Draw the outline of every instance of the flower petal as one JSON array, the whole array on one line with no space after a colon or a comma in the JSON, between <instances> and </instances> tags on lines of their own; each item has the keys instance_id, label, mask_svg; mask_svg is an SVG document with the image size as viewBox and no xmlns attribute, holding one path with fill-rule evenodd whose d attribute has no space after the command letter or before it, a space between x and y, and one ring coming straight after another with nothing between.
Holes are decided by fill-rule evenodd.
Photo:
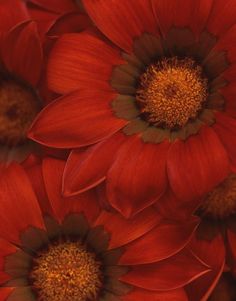
<instances>
[{"instance_id":1,"label":"flower petal","mask_svg":"<svg viewBox=\"0 0 236 301\"><path fill-rule=\"evenodd\" d=\"M127 52L131 52L133 49L133 43L135 38L139 37L142 33L147 32L157 34L158 30L158 27L153 14L150 1L136 0L123 1L105 0L84 0L83 2L86 9L89 15L94 22L103 33L118 46Z\"/></svg>"},{"instance_id":2,"label":"flower petal","mask_svg":"<svg viewBox=\"0 0 236 301\"><path fill-rule=\"evenodd\" d=\"M193 1L177 0L174 1L170 0L152 0L153 6L154 11L158 21L162 34L167 34L170 29L175 26L184 28L185 27L190 27L198 36L202 32L208 17L211 10L213 0L197 0Z\"/></svg>"},{"instance_id":3,"label":"flower petal","mask_svg":"<svg viewBox=\"0 0 236 301\"><path fill-rule=\"evenodd\" d=\"M234 270L236 267L236 233L229 229L228 228L227 233L228 239L231 252L233 256L234 264Z\"/></svg>"},{"instance_id":4,"label":"flower petal","mask_svg":"<svg viewBox=\"0 0 236 301\"><path fill-rule=\"evenodd\" d=\"M127 141L121 148L117 154L117 158L108 173L107 178L107 193L109 201L114 208L115 208L125 216L129 217L136 214L152 204L163 194L166 188L167 181L166 172L166 158L169 146L169 142L164 142L158 145L159 144L144 143L139 136L133 136L129 138L127 136Z\"/></svg>"},{"instance_id":5,"label":"flower petal","mask_svg":"<svg viewBox=\"0 0 236 301\"><path fill-rule=\"evenodd\" d=\"M161 218L158 213L154 208L147 208L141 213L137 214L134 218L126 219L122 216L116 213L106 212L108 211L102 211L95 223L96 226L103 225L104 229L112 235L109 242L109 247L110 249L119 247L124 245L140 237L149 231L153 228L160 223Z\"/></svg>"},{"instance_id":6,"label":"flower petal","mask_svg":"<svg viewBox=\"0 0 236 301\"><path fill-rule=\"evenodd\" d=\"M11 242L19 244L21 231L26 230L28 226L33 226L39 228L44 229L44 225L39 205L29 179L23 169L17 164L13 164L8 168L7 168L0 178L0 188L1 186L0 195L1 206L0 215L0 229L1 237Z\"/></svg>"},{"instance_id":7,"label":"flower petal","mask_svg":"<svg viewBox=\"0 0 236 301\"><path fill-rule=\"evenodd\" d=\"M126 137L122 133L118 133L92 147L81 153L80 149L72 151L67 161L64 177L64 191L65 195L71 195L80 193L85 191L91 188L96 186L104 180L107 172L111 165L118 149L124 141Z\"/></svg>"},{"instance_id":8,"label":"flower petal","mask_svg":"<svg viewBox=\"0 0 236 301\"><path fill-rule=\"evenodd\" d=\"M186 287L187 292L191 301L207 301L211 293L218 281L222 273L224 267L225 261L225 255L224 242L219 234L214 240L210 241L201 240L194 238L191 243L191 248L194 253L200 258L209 264L212 269L212 271L205 275L204 275L193 282Z\"/></svg>"},{"instance_id":9,"label":"flower petal","mask_svg":"<svg viewBox=\"0 0 236 301\"><path fill-rule=\"evenodd\" d=\"M9 255L14 254L18 249L17 247L5 240L1 239L0 240L0 285L4 284L6 281L10 280L11 276L5 272L5 257Z\"/></svg>"},{"instance_id":10,"label":"flower petal","mask_svg":"<svg viewBox=\"0 0 236 301\"><path fill-rule=\"evenodd\" d=\"M11 294L14 289L13 287L1 287L0 290L0 301L5 301L10 299L8 298Z\"/></svg>"},{"instance_id":11,"label":"flower petal","mask_svg":"<svg viewBox=\"0 0 236 301\"><path fill-rule=\"evenodd\" d=\"M60 148L74 148L89 145L100 141L110 136L126 125L127 121L117 118L110 109L110 101L115 97L115 93L102 91L98 93L93 90L82 91L78 91L64 97L59 98L42 110L34 122L29 133L30 138L38 142L48 146Z\"/></svg>"},{"instance_id":12,"label":"flower petal","mask_svg":"<svg viewBox=\"0 0 236 301\"><path fill-rule=\"evenodd\" d=\"M188 301L188 299L184 289L180 289L163 292L161 292L145 290L138 288L134 288L131 292L126 295L122 296L122 301L142 301L146 300L157 301Z\"/></svg>"},{"instance_id":13,"label":"flower petal","mask_svg":"<svg viewBox=\"0 0 236 301\"><path fill-rule=\"evenodd\" d=\"M50 10L56 13L60 13L58 14L64 13L68 11L76 10L77 9L76 5L73 1L63 0L57 1L59 0L49 0L51 1L45 0L31 0L29 1L45 9Z\"/></svg>"},{"instance_id":14,"label":"flower petal","mask_svg":"<svg viewBox=\"0 0 236 301\"><path fill-rule=\"evenodd\" d=\"M176 223L164 221L157 226L148 233L142 237L136 240L129 245L126 251L122 256L120 260L120 264L125 265L133 265L150 263L159 261L167 258L175 254L185 247L191 237L193 232L196 228L199 222L198 218L192 218L192 219L183 223Z\"/></svg>"},{"instance_id":15,"label":"flower petal","mask_svg":"<svg viewBox=\"0 0 236 301\"><path fill-rule=\"evenodd\" d=\"M212 188L218 184L225 178L229 171L229 166L228 157L226 152L218 137L212 129L207 127L203 127L198 135L192 136L185 142L177 140L170 149L167 164L168 173L171 187L178 198L185 201L195 200L195 198L199 198L206 193L208 193Z\"/></svg>"},{"instance_id":16,"label":"flower petal","mask_svg":"<svg viewBox=\"0 0 236 301\"><path fill-rule=\"evenodd\" d=\"M217 113L216 116L216 122L214 126L214 129L222 142L228 153L228 155L230 159L231 167L236 170L236 141L235 137L236 133L236 120L222 113Z\"/></svg>"},{"instance_id":17,"label":"flower petal","mask_svg":"<svg viewBox=\"0 0 236 301\"><path fill-rule=\"evenodd\" d=\"M157 208L161 215L168 219L170 219L176 221L183 221L187 220L191 216L192 216L195 211L198 207L200 202L200 200L183 202L183 201L178 199L171 190L172 189L167 189L166 193L156 202L154 206Z\"/></svg>"},{"instance_id":18,"label":"flower petal","mask_svg":"<svg viewBox=\"0 0 236 301\"><path fill-rule=\"evenodd\" d=\"M14 73L21 77L25 80L30 83L34 86L38 83L40 77L43 61L43 57L40 39L37 30L36 24L33 22L26 22L15 27L10 31L6 37L2 46L2 54L3 60L8 70L9 71Z\"/></svg>"},{"instance_id":19,"label":"flower petal","mask_svg":"<svg viewBox=\"0 0 236 301\"><path fill-rule=\"evenodd\" d=\"M168 259L166 259L160 262L149 264L134 266L132 268L127 274L123 275L120 279L125 282L142 288L156 291L161 290L170 290L180 288L184 286L200 276L205 274L210 271L207 267L194 256L191 252L187 250L183 250L182 252ZM184 266L188 268L183 269Z\"/></svg>"},{"instance_id":20,"label":"flower petal","mask_svg":"<svg viewBox=\"0 0 236 301\"><path fill-rule=\"evenodd\" d=\"M54 91L61 94L72 92L80 88L90 89L91 88L107 90L110 86L109 81L111 77L114 66L125 63L121 57L119 51L115 48L106 43L98 37L91 33L85 32L81 33L76 33L66 34L59 38L51 53L48 64L48 86Z\"/></svg>"},{"instance_id":21,"label":"flower petal","mask_svg":"<svg viewBox=\"0 0 236 301\"><path fill-rule=\"evenodd\" d=\"M67 214L72 213L84 213L87 219L91 222L98 216L99 212L99 208L94 191L90 191L75 197L65 198L62 195L61 189L63 172L65 166L65 162L60 160L50 158L46 158L43 162L43 175L45 183L46 190L53 209L56 217L60 222L64 219Z\"/></svg>"},{"instance_id":22,"label":"flower petal","mask_svg":"<svg viewBox=\"0 0 236 301\"><path fill-rule=\"evenodd\" d=\"M214 6L213 4L212 10L207 23L207 30L211 33L218 36L219 35L223 35L231 26L235 24L236 17L235 2L234 0L216 0L218 1L214 1Z\"/></svg>"}]
</instances>

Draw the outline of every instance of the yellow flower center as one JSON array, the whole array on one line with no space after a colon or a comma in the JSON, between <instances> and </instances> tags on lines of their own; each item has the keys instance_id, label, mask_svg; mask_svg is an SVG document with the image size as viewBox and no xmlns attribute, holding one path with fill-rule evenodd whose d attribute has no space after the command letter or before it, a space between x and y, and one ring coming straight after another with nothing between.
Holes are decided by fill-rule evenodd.
<instances>
[{"instance_id":1,"label":"yellow flower center","mask_svg":"<svg viewBox=\"0 0 236 301\"><path fill-rule=\"evenodd\" d=\"M202 70L200 66L196 66L195 62L189 58L181 59L175 58L165 59L149 66L144 74L140 77L140 85L137 91L136 99L140 106L143 113L147 115L147 121L156 126L162 126L170 129L174 129L182 127L190 120L196 118L204 103L207 97L207 80L202 75Z\"/></svg>"},{"instance_id":2,"label":"yellow flower center","mask_svg":"<svg viewBox=\"0 0 236 301\"><path fill-rule=\"evenodd\" d=\"M48 250L40 251L34 261L34 265L30 277L33 284L33 287L36 291L38 295L38 300L43 301L79 301L96 300L98 294L102 286L102 281L101 262L97 260L95 254L89 251L79 242L66 242L49 246Z\"/></svg>"},{"instance_id":3,"label":"yellow flower center","mask_svg":"<svg viewBox=\"0 0 236 301\"><path fill-rule=\"evenodd\" d=\"M236 175L232 174L223 182L210 192L204 201L200 209L203 213L203 214L211 216L215 218L223 219L231 215L232 214L236 213Z\"/></svg>"},{"instance_id":4,"label":"yellow flower center","mask_svg":"<svg viewBox=\"0 0 236 301\"><path fill-rule=\"evenodd\" d=\"M7 80L0 83L0 143L6 145L11 146L15 146L24 142L26 139L27 130L28 130L34 118L39 110L39 100L30 88L24 86L14 81Z\"/></svg>"}]
</instances>

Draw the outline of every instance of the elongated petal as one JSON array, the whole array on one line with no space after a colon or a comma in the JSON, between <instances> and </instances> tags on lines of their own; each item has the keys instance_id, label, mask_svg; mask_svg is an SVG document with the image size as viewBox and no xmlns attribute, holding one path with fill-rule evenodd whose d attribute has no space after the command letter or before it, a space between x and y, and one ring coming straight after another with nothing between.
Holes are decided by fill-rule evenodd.
<instances>
[{"instance_id":1,"label":"elongated petal","mask_svg":"<svg viewBox=\"0 0 236 301\"><path fill-rule=\"evenodd\" d=\"M10 296L12 292L14 289L13 287L1 287L0 290L0 301L7 301L9 296Z\"/></svg>"},{"instance_id":2,"label":"elongated petal","mask_svg":"<svg viewBox=\"0 0 236 301\"><path fill-rule=\"evenodd\" d=\"M53 49L50 56L48 66L48 83L50 88L54 91L61 94L68 93L82 88L90 89L91 87L106 90L110 88L109 81L112 75L113 67L123 63L124 61L121 57L117 48L111 46L92 33L83 32L74 34L73 33L64 35L58 40Z\"/></svg>"},{"instance_id":3,"label":"elongated petal","mask_svg":"<svg viewBox=\"0 0 236 301\"><path fill-rule=\"evenodd\" d=\"M134 266L132 268L128 273L121 277L121 280L133 285L146 289L153 290L167 290L176 289L184 286L192 281L197 278L209 272L209 268L207 267L188 251L186 249L180 253L170 258L157 263L148 264L144 265Z\"/></svg>"},{"instance_id":4,"label":"elongated petal","mask_svg":"<svg viewBox=\"0 0 236 301\"><path fill-rule=\"evenodd\" d=\"M95 193L93 190L75 197L65 198L62 195L62 181L63 171L65 166L65 162L60 160L48 158L43 160L43 174L47 193L56 218L61 222L67 214L72 213L83 213L89 221L93 221L97 217L99 213L99 209Z\"/></svg>"},{"instance_id":5,"label":"elongated petal","mask_svg":"<svg viewBox=\"0 0 236 301\"><path fill-rule=\"evenodd\" d=\"M207 23L207 30L215 35L223 35L231 26L235 24L236 16L235 4L234 0L216 0L218 1L214 1L214 6L213 4L212 10Z\"/></svg>"},{"instance_id":6,"label":"elongated petal","mask_svg":"<svg viewBox=\"0 0 236 301\"><path fill-rule=\"evenodd\" d=\"M12 244L5 240L1 239L0 240L0 282L1 286L3 284L10 279L10 275L6 273L4 269L5 267L5 260L6 256L13 254L18 250L18 248Z\"/></svg>"},{"instance_id":7,"label":"elongated petal","mask_svg":"<svg viewBox=\"0 0 236 301\"><path fill-rule=\"evenodd\" d=\"M118 133L90 148L86 151L82 153L78 150L72 151L68 159L67 164L65 169L64 182L64 191L65 195L71 195L85 191L97 185L102 182L105 178L108 170L112 164L116 154L119 148L125 140L125 135Z\"/></svg>"},{"instance_id":8,"label":"elongated petal","mask_svg":"<svg viewBox=\"0 0 236 301\"><path fill-rule=\"evenodd\" d=\"M214 124L214 128L217 134L222 142L228 153L228 154L232 168L236 170L236 141L235 137L236 133L236 119L230 117L225 114L219 113L217 113L217 121L215 125Z\"/></svg>"},{"instance_id":9,"label":"elongated petal","mask_svg":"<svg viewBox=\"0 0 236 301\"><path fill-rule=\"evenodd\" d=\"M74 148L89 145L100 141L108 137L116 132L128 122L116 117L111 110L110 106L110 102L115 96L113 92L107 92L101 91L97 94L95 90L86 91L84 90L75 92L69 95L56 100L39 113L38 117L35 120L29 133L29 137L34 140L48 146L60 148Z\"/></svg>"},{"instance_id":10,"label":"elongated petal","mask_svg":"<svg viewBox=\"0 0 236 301\"><path fill-rule=\"evenodd\" d=\"M9 71L14 73L21 77L25 80L33 85L36 85L40 77L43 60L41 44L36 25L34 22L26 22L15 27L9 32L5 39L3 44L2 49L3 60L6 66Z\"/></svg>"},{"instance_id":11,"label":"elongated petal","mask_svg":"<svg viewBox=\"0 0 236 301\"><path fill-rule=\"evenodd\" d=\"M0 201L1 205L0 216L0 229L1 237L12 242L20 244L20 237L21 231L26 230L29 226L33 226L39 228L44 229L44 225L41 213L38 202L34 193L30 182L26 174L22 168L18 164L13 164L0 176Z\"/></svg>"},{"instance_id":12,"label":"elongated petal","mask_svg":"<svg viewBox=\"0 0 236 301\"><path fill-rule=\"evenodd\" d=\"M175 142L171 148L169 153L167 165L170 182L172 188L177 197L183 200L188 201L198 198L207 193L215 186L221 182L229 172L229 166L228 157L225 149L214 131L210 128L204 127L199 134L191 137L185 142L179 140Z\"/></svg>"},{"instance_id":13,"label":"elongated petal","mask_svg":"<svg viewBox=\"0 0 236 301\"><path fill-rule=\"evenodd\" d=\"M14 0L1 0L0 4L0 16L1 20L0 29L0 34L5 33L18 23L22 22L28 19L29 19L29 15L27 11L26 6L22 1Z\"/></svg>"},{"instance_id":14,"label":"elongated petal","mask_svg":"<svg viewBox=\"0 0 236 301\"><path fill-rule=\"evenodd\" d=\"M119 247L124 245L142 236L153 228L160 223L161 218L157 211L153 208L146 208L142 213L138 214L133 218L129 219L126 219L117 213L115 214L106 211L102 211L95 223L95 225L103 225L106 231L112 234L111 235L109 246L110 249Z\"/></svg>"},{"instance_id":15,"label":"elongated petal","mask_svg":"<svg viewBox=\"0 0 236 301\"><path fill-rule=\"evenodd\" d=\"M207 301L211 293L218 281L223 271L225 263L225 255L224 242L219 234L215 239L210 241L202 240L194 238L191 244L191 248L193 252L203 260L209 264L212 270L212 271L195 280L195 281L188 285L186 289L189 297L191 301Z\"/></svg>"},{"instance_id":16,"label":"elongated petal","mask_svg":"<svg viewBox=\"0 0 236 301\"><path fill-rule=\"evenodd\" d=\"M188 301L188 299L184 289L180 289L163 292L152 291L135 288L132 292L124 296L122 296L122 301L142 301L146 300L155 301Z\"/></svg>"},{"instance_id":17,"label":"elongated petal","mask_svg":"<svg viewBox=\"0 0 236 301\"><path fill-rule=\"evenodd\" d=\"M152 0L153 7L157 20L163 34L166 34L170 28L175 26L178 27L184 27L191 28L194 33L198 34L202 31L204 27L212 7L213 0L198 0L192 1L178 0L174 1L170 0Z\"/></svg>"},{"instance_id":18,"label":"elongated petal","mask_svg":"<svg viewBox=\"0 0 236 301\"><path fill-rule=\"evenodd\" d=\"M56 0L49 0L51 1L45 0L31 0L29 1L45 9L50 10L56 13L60 14L64 13L68 11L76 10L77 7L73 1L63 0L58 1Z\"/></svg>"},{"instance_id":19,"label":"elongated petal","mask_svg":"<svg viewBox=\"0 0 236 301\"><path fill-rule=\"evenodd\" d=\"M194 218L182 224L178 223L164 222L161 223L148 233L144 236L130 244L126 251L120 259L120 263L126 265L132 265L139 264L150 263L162 260L167 258L175 254L185 247L190 239L193 232L196 228L199 222L198 218Z\"/></svg>"},{"instance_id":20,"label":"elongated petal","mask_svg":"<svg viewBox=\"0 0 236 301\"><path fill-rule=\"evenodd\" d=\"M154 17L152 10L150 1L136 0L123 1L97 0L84 0L83 2L86 9L89 15L94 22L103 33L117 45L127 52L131 52L132 51L134 39L140 36L142 33L147 32L157 33L158 31L157 23L155 22Z\"/></svg>"},{"instance_id":21,"label":"elongated petal","mask_svg":"<svg viewBox=\"0 0 236 301\"><path fill-rule=\"evenodd\" d=\"M115 161L108 173L107 178L107 192L108 198L112 206L122 213L124 216L129 217L139 212L154 203L165 191L167 182L166 171L166 158L169 146L170 145L166 142L159 144L153 144L145 143L137 136L133 136L123 145L118 153Z\"/></svg>"}]
</instances>

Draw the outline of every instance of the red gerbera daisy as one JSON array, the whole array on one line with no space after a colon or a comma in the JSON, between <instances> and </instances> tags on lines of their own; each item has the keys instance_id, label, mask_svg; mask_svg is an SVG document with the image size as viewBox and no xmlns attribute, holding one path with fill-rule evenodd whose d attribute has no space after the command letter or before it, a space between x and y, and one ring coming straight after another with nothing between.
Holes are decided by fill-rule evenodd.
<instances>
[{"instance_id":1,"label":"red gerbera daisy","mask_svg":"<svg viewBox=\"0 0 236 301\"><path fill-rule=\"evenodd\" d=\"M65 25L63 17L68 15L59 16L55 14L49 18L50 13L45 10L41 10L35 6L26 5L23 1L15 0L0 0L0 44L1 48L0 55L0 162L7 163L13 159L18 160L22 160L27 154L35 149L35 145L27 139L26 134L33 120L42 107L56 97L53 93L49 92L45 80L45 66L47 55L50 48L46 34L56 35L72 30L72 26L71 22ZM74 21L73 26L78 30L86 28L89 23L87 16L74 13L78 17Z\"/></svg>"},{"instance_id":2,"label":"red gerbera daisy","mask_svg":"<svg viewBox=\"0 0 236 301\"><path fill-rule=\"evenodd\" d=\"M97 26L114 44L91 32L65 35L58 41L50 57L48 69L48 81L51 89L59 93L69 94L49 105L38 117L31 130L30 137L43 144L60 148L74 148L68 161L65 174L65 193L70 196L95 186L106 179L106 191L110 204L125 216L130 216L139 212L157 201L169 187L180 200L188 201L206 193L225 178L230 168L235 169L236 157L236 134L235 85L234 81L235 65L235 48L233 43L235 35L236 9L234 1L228 0L163 1L159 0L83 0L86 10ZM80 150L90 145L85 152Z\"/></svg>"},{"instance_id":3,"label":"red gerbera daisy","mask_svg":"<svg viewBox=\"0 0 236 301\"><path fill-rule=\"evenodd\" d=\"M78 196L65 199L61 197L61 183L65 162L54 159L44 159L43 164L27 164L26 171L20 166L16 164L10 165L2 175L0 181L0 198L1 202L0 221L0 299L10 301L34 300L47 301L55 300L60 301L94 300L105 301L172 300L187 301L187 296L183 287L198 277L210 271L208 267L196 257L185 247L198 223L198 219L193 218L184 224L170 222L161 218L154 209L148 208L134 218L127 220L117 213L110 213L102 210L98 205L96 191L92 190ZM183 270L183 263L189 268Z\"/></svg>"},{"instance_id":4,"label":"red gerbera daisy","mask_svg":"<svg viewBox=\"0 0 236 301\"><path fill-rule=\"evenodd\" d=\"M198 216L200 216L202 220L196 231L192 240L189 246L192 251L202 260L212 267L212 271L194 282L187 287L187 291L189 296L189 300L194 301L206 301L232 301L236 300L236 217L236 174L231 174L220 184L215 188L202 200L201 205L197 211Z\"/></svg>"}]
</instances>

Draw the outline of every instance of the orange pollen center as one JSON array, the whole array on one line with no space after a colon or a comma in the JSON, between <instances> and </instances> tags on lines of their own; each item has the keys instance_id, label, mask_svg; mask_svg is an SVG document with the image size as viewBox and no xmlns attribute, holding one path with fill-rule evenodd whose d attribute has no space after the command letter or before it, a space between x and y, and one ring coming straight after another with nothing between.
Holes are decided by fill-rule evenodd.
<instances>
[{"instance_id":1,"label":"orange pollen center","mask_svg":"<svg viewBox=\"0 0 236 301\"><path fill-rule=\"evenodd\" d=\"M147 121L156 126L162 126L171 129L182 127L190 120L195 118L201 109L207 97L207 79L202 76L202 69L200 66L196 66L195 62L190 58L180 59L173 57L174 58L165 59L149 66L144 74L140 77L140 85L137 91L136 98L141 108L141 111L147 115Z\"/></svg>"},{"instance_id":2,"label":"orange pollen center","mask_svg":"<svg viewBox=\"0 0 236 301\"><path fill-rule=\"evenodd\" d=\"M34 288L38 295L38 300L43 301L79 301L96 300L99 292L102 286L102 281L101 262L97 260L95 254L86 250L86 248L79 242L66 242L49 246L48 250L41 251L34 260L34 265L30 275Z\"/></svg>"},{"instance_id":3,"label":"orange pollen center","mask_svg":"<svg viewBox=\"0 0 236 301\"><path fill-rule=\"evenodd\" d=\"M6 145L11 146L15 146L22 143L26 140L26 134L34 118L39 110L39 102L37 97L31 89L20 84L15 81L2 81L0 84L0 143Z\"/></svg>"},{"instance_id":4,"label":"orange pollen center","mask_svg":"<svg viewBox=\"0 0 236 301\"><path fill-rule=\"evenodd\" d=\"M206 215L212 216L212 217L216 218L223 219L231 215L232 214L236 213L236 175L232 174L223 182L208 194L201 207L201 211Z\"/></svg>"}]
</instances>

